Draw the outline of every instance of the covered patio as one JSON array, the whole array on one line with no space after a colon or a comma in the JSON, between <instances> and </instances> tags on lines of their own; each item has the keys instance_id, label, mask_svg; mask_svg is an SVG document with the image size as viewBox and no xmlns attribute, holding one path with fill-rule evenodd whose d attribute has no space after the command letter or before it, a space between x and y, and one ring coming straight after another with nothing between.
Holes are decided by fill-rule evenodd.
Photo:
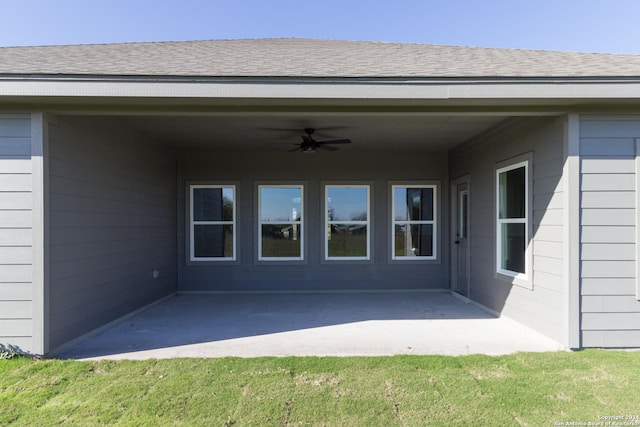
<instances>
[{"instance_id":1,"label":"covered patio","mask_svg":"<svg viewBox=\"0 0 640 427\"><path fill-rule=\"evenodd\" d=\"M98 332L75 341L51 356L78 359L135 359L189 357L327 356L379 356L405 354L418 355L454 355L477 354L498 355L519 352L561 351L562 346L549 338L505 317L497 317L447 292L404 291L400 292L382 292L286 293L194 293L176 294L108 325Z\"/></svg>"}]
</instances>

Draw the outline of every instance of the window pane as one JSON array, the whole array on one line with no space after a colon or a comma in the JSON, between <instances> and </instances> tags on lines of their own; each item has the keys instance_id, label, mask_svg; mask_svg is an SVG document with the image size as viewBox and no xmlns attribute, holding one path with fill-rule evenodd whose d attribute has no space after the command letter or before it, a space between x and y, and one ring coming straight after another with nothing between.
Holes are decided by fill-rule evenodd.
<instances>
[{"instance_id":1,"label":"window pane","mask_svg":"<svg viewBox=\"0 0 640 427\"><path fill-rule=\"evenodd\" d=\"M328 198L327 202L328 210L328 221L367 221L367 212L368 208L367 203L367 188L352 188L328 187L327 192Z\"/></svg>"},{"instance_id":2,"label":"window pane","mask_svg":"<svg viewBox=\"0 0 640 427\"><path fill-rule=\"evenodd\" d=\"M193 188L193 216L195 221L233 221L233 201L234 199L233 188L228 187L224 188Z\"/></svg>"},{"instance_id":3,"label":"window pane","mask_svg":"<svg viewBox=\"0 0 640 427\"><path fill-rule=\"evenodd\" d=\"M500 197L499 212L501 219L510 218L525 218L525 199L526 195L525 184L525 166L500 173L499 178Z\"/></svg>"},{"instance_id":4,"label":"window pane","mask_svg":"<svg viewBox=\"0 0 640 427\"><path fill-rule=\"evenodd\" d=\"M283 221L283 222L300 221L302 212L301 207L301 190L299 187L273 188L274 187L266 188L264 187L260 189L260 199L261 207L260 220L264 222Z\"/></svg>"},{"instance_id":5,"label":"window pane","mask_svg":"<svg viewBox=\"0 0 640 427\"><path fill-rule=\"evenodd\" d=\"M502 248L500 264L502 269L520 273L525 273L525 253L526 249L525 234L525 223L503 223L501 226L501 248Z\"/></svg>"},{"instance_id":6,"label":"window pane","mask_svg":"<svg viewBox=\"0 0 640 427\"><path fill-rule=\"evenodd\" d=\"M341 224L334 224L329 226L327 243L328 247L328 257L367 257L367 225Z\"/></svg>"},{"instance_id":7,"label":"window pane","mask_svg":"<svg viewBox=\"0 0 640 427\"><path fill-rule=\"evenodd\" d=\"M398 225L395 226L395 256L400 257L423 256L433 256L433 224L415 224L411 225L407 224Z\"/></svg>"},{"instance_id":8,"label":"window pane","mask_svg":"<svg viewBox=\"0 0 640 427\"><path fill-rule=\"evenodd\" d=\"M302 231L300 224L263 224L261 233L262 239L262 257L282 257L299 258L301 255L301 243L300 236Z\"/></svg>"},{"instance_id":9,"label":"window pane","mask_svg":"<svg viewBox=\"0 0 640 427\"><path fill-rule=\"evenodd\" d=\"M418 220L433 220L433 188L420 188L394 187L394 219L399 221Z\"/></svg>"},{"instance_id":10,"label":"window pane","mask_svg":"<svg viewBox=\"0 0 640 427\"><path fill-rule=\"evenodd\" d=\"M194 257L216 257L233 258L233 225L194 225Z\"/></svg>"}]
</instances>

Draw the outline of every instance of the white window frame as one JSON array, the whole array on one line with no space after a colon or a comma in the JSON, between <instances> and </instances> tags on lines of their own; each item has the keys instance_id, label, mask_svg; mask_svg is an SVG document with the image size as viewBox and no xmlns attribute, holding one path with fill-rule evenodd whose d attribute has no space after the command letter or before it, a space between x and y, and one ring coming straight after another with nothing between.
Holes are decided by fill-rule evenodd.
<instances>
[{"instance_id":1,"label":"white window frame","mask_svg":"<svg viewBox=\"0 0 640 427\"><path fill-rule=\"evenodd\" d=\"M305 201L304 188L304 184L280 184L276 185L262 184L258 186L258 230L257 234L258 244L258 260L270 262L277 261L303 261L305 244L304 238L305 234L304 222L305 214L304 199ZM300 206L301 212L299 213L300 221L262 221L261 215L262 205L262 194L261 190L264 188L300 188ZM262 257L262 225L265 224L298 224L300 228L299 235L300 253L300 257Z\"/></svg>"},{"instance_id":2,"label":"white window frame","mask_svg":"<svg viewBox=\"0 0 640 427\"><path fill-rule=\"evenodd\" d=\"M324 238L324 261L369 261L371 258L371 227L372 223L371 214L371 185L367 184L324 184L324 226L323 230ZM343 221L345 220L333 221L329 221L329 188L362 188L366 189L367 199L367 221ZM360 257L329 257L329 232L331 224L343 224L366 225L367 229L366 236L367 243L366 250L366 256Z\"/></svg>"},{"instance_id":3,"label":"white window frame","mask_svg":"<svg viewBox=\"0 0 640 427\"><path fill-rule=\"evenodd\" d=\"M530 180L531 179L529 166L530 160L526 160L518 161L496 169L495 180L495 211L496 225L495 234L496 238L495 242L496 246L495 254L496 258L495 263L497 276L512 280L516 284L531 287L530 279L532 263L531 260L531 246L529 242L530 238L531 205L530 200L531 195ZM500 218L500 174L516 169L525 168L525 193L524 197L525 203L524 218ZM503 250L502 243L502 224L507 224L512 223L524 224L525 232L525 250L524 254L525 264L525 269L524 273L517 272L501 268L501 262Z\"/></svg>"},{"instance_id":4,"label":"white window frame","mask_svg":"<svg viewBox=\"0 0 640 427\"><path fill-rule=\"evenodd\" d=\"M412 261L431 260L436 260L438 253L437 248L438 240L438 236L437 232L438 224L437 220L438 216L437 191L437 185L433 184L393 184L391 188L391 250L392 260ZM394 211L395 207L395 188L431 188L433 191L433 205L432 220L396 220ZM396 225L429 225L433 225L433 233L432 240L433 254L430 256L395 256L395 229Z\"/></svg>"},{"instance_id":5,"label":"white window frame","mask_svg":"<svg viewBox=\"0 0 640 427\"><path fill-rule=\"evenodd\" d=\"M237 191L235 185L217 184L191 184L189 187L189 217L190 249L189 259L193 262L213 261L214 262L236 261L237 243ZM194 189L212 189L218 188L222 189L230 187L233 191L233 216L232 221L196 221L194 218L194 211L193 207L194 197ZM233 229L233 253L232 257L195 257L195 242L194 237L195 225L232 225Z\"/></svg>"}]
</instances>

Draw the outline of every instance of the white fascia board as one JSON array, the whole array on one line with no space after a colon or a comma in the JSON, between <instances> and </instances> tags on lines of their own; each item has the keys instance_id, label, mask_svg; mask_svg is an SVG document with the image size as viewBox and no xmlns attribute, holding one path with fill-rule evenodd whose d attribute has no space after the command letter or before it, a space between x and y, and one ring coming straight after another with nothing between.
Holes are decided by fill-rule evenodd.
<instances>
[{"instance_id":1,"label":"white fascia board","mask_svg":"<svg viewBox=\"0 0 640 427\"><path fill-rule=\"evenodd\" d=\"M86 80L66 80L52 79L42 80L6 79L0 81L0 97L48 97L157 98L215 98L315 99L394 99L419 100L530 99L629 99L640 98L640 81L574 81L562 82L534 81L501 83L492 81L446 82L391 82L387 81L375 82L335 82L285 82L281 80L252 82L233 81L227 82L158 81Z\"/></svg>"}]
</instances>

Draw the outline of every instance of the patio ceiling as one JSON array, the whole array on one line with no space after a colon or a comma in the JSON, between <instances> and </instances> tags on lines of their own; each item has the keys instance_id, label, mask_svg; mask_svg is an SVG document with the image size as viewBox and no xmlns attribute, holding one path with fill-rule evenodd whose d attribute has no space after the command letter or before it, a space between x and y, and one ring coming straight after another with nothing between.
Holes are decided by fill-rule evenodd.
<instances>
[{"instance_id":1,"label":"patio ceiling","mask_svg":"<svg viewBox=\"0 0 640 427\"><path fill-rule=\"evenodd\" d=\"M510 116L502 114L433 114L429 115L393 113L385 114L324 113L260 114L244 113L204 116L146 115L122 116L122 120L157 141L178 148L200 149L209 148L232 150L286 151L301 141L300 136L305 128L316 128L314 138L318 140L341 138L350 138L353 144L341 148L345 150L447 150L484 132Z\"/></svg>"}]
</instances>

